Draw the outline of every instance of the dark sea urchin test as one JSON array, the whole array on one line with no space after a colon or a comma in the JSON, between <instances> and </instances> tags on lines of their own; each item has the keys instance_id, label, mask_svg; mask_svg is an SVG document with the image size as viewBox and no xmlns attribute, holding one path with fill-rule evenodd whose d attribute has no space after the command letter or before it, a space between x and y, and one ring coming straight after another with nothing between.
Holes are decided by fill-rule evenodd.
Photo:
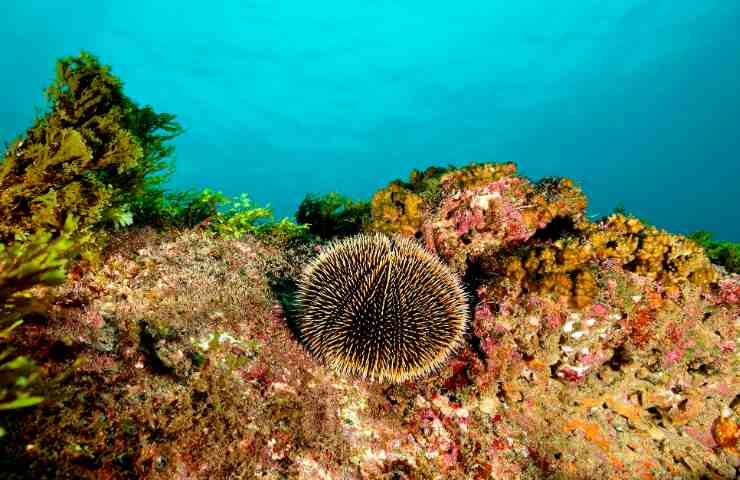
<instances>
[{"instance_id":1,"label":"dark sea urchin test","mask_svg":"<svg viewBox=\"0 0 740 480\"><path fill-rule=\"evenodd\" d=\"M425 376L439 368L463 341L468 317L466 297L459 280L439 259L409 238L379 234L361 234L329 245L305 267L298 286L297 303L300 310L297 322L298 332L307 349L339 373L380 382L403 382Z\"/></svg>"}]
</instances>

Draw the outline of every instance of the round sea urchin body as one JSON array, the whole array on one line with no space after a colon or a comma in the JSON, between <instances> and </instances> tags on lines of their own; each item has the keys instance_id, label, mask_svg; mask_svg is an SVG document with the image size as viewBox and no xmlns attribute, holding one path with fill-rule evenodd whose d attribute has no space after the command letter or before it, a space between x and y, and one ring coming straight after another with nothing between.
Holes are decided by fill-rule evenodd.
<instances>
[{"instance_id":1,"label":"round sea urchin body","mask_svg":"<svg viewBox=\"0 0 740 480\"><path fill-rule=\"evenodd\" d=\"M401 382L421 377L439 368L462 342L467 324L468 312L465 294L457 277L435 256L425 250L410 238L377 234L362 234L332 243L305 267L298 286L297 301L300 312L297 325L300 336L308 350L323 360L337 372L381 382Z\"/></svg>"}]
</instances>

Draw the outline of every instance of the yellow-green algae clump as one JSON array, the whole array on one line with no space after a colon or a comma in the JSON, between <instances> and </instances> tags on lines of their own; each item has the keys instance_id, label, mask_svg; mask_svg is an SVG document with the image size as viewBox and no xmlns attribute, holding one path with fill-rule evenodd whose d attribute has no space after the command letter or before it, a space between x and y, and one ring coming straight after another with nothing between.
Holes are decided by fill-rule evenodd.
<instances>
[{"instance_id":1,"label":"yellow-green algae clump","mask_svg":"<svg viewBox=\"0 0 740 480\"><path fill-rule=\"evenodd\" d=\"M126 226L134 222L134 216L144 214L142 200L157 192L155 188L163 178L160 171L170 166L164 159L172 150L165 142L183 131L172 115L155 113L150 107L139 107L122 92L122 82L92 55L84 53L76 57L68 57L58 61L55 81L47 88L48 109L25 134L11 143L0 165L0 241L24 240L42 228L56 235L62 230L67 215L72 214L79 220L75 235L83 252L100 248L88 234L94 233L99 244L106 228Z\"/></svg>"}]
</instances>

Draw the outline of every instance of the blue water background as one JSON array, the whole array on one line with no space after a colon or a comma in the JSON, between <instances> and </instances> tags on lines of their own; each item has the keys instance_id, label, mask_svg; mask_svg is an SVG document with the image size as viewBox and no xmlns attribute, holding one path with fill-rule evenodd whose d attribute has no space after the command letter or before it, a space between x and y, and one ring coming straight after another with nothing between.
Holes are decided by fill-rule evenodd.
<instances>
[{"instance_id":1,"label":"blue water background","mask_svg":"<svg viewBox=\"0 0 740 480\"><path fill-rule=\"evenodd\" d=\"M629 211L679 234L705 228L728 240L740 241L740 3L736 0L505 0L446 2L412 0L344 1L223 1L3 0L0 18L0 141L8 142L31 124L35 107L43 106L42 89L53 79L55 58L89 49L125 81L125 92L138 102L177 115L187 132L177 140L177 173L170 185L175 188L210 187L232 194L248 192L258 204L271 203L279 217L293 214L305 193L334 191L364 199L393 179L428 166L489 161L514 161L528 178L559 175L576 179L590 198L590 214L607 214L621 201Z\"/></svg>"}]
</instances>

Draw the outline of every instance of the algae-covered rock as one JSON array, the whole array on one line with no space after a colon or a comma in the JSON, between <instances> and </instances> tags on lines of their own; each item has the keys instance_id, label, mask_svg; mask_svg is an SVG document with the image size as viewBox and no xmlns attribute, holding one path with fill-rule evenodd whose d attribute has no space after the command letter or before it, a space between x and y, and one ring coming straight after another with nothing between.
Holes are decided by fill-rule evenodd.
<instances>
[{"instance_id":1,"label":"algae-covered rock","mask_svg":"<svg viewBox=\"0 0 740 480\"><path fill-rule=\"evenodd\" d=\"M397 233L408 236L421 237L421 230L425 217L437 208L442 198L459 190L476 188L516 173L516 166L512 163L486 163L484 164L473 164L460 168L451 167L447 168L431 167L423 171L413 170L409 176L409 183L398 180L392 182L386 187L374 193L371 202L371 220L366 230L388 233Z\"/></svg>"},{"instance_id":2,"label":"algae-covered rock","mask_svg":"<svg viewBox=\"0 0 740 480\"><path fill-rule=\"evenodd\" d=\"M472 269L481 272L472 276L498 276L497 288L536 291L566 298L577 307L586 307L598 293L591 264L596 261L638 273L658 282L667 290L675 292L688 282L696 286L707 286L717 280L717 273L700 245L685 237L669 233L622 214L615 214L594 222L588 220L585 214L587 200L582 191L570 179L550 177L534 182L516 174L516 167L513 163L472 165L459 169L430 169L425 172L412 172L410 183L396 181L373 195L370 229L418 237L462 275Z\"/></svg>"},{"instance_id":3,"label":"algae-covered rock","mask_svg":"<svg viewBox=\"0 0 740 480\"><path fill-rule=\"evenodd\" d=\"M297 341L273 290L298 275L311 247L276 249L251 238L224 240L189 231L161 234L143 230L114 237L104 263L61 290L49 320L30 321L18 330L17 345L48 370L41 387L48 400L9 422L7 440L0 445L8 478L42 477L107 478L368 478L560 478L579 477L633 478L648 475L687 478L733 478L737 471L738 369L737 341L740 330L740 276L727 276L706 287L683 282L678 293L663 289L651 278L615 265L590 264L596 295L586 308L541 292L501 289L494 277L480 277L470 338L464 348L435 375L400 385L376 384L344 377L315 361Z\"/></svg>"},{"instance_id":4,"label":"algae-covered rock","mask_svg":"<svg viewBox=\"0 0 740 480\"><path fill-rule=\"evenodd\" d=\"M428 218L423 227L425 241L428 247L443 257L458 271L464 272L471 263L494 257L504 250L523 244L538 232L547 229L557 219L567 225L581 221L586 207L585 196L568 179L549 179L535 184L524 178L512 174L480 187L458 190L445 197L439 206Z\"/></svg>"},{"instance_id":5,"label":"algae-covered rock","mask_svg":"<svg viewBox=\"0 0 740 480\"><path fill-rule=\"evenodd\" d=\"M423 199L420 194L411 191L399 183L394 182L387 187L375 193L371 201L371 208L372 222L369 228L375 231L386 233L398 233L408 236L417 236L421 228L423 216Z\"/></svg>"},{"instance_id":6,"label":"algae-covered rock","mask_svg":"<svg viewBox=\"0 0 740 480\"><path fill-rule=\"evenodd\" d=\"M327 380L328 373L314 364L295 341L267 285L266 270L280 253L253 240L219 240L200 232L159 235L149 229L112 238L115 247L107 253L104 264L58 292L58 300L45 325L29 321L20 331L15 343L49 370L40 388L49 396L36 410L12 417L7 440L0 445L6 478L51 477L98 478L172 478L179 476L220 479L233 474L249 479L264 474L293 476L305 462L316 462L339 473L348 467L334 459L348 449L339 436L340 423L334 409L339 379ZM100 338L107 329L117 332L113 348L100 348Z\"/></svg>"}]
</instances>

